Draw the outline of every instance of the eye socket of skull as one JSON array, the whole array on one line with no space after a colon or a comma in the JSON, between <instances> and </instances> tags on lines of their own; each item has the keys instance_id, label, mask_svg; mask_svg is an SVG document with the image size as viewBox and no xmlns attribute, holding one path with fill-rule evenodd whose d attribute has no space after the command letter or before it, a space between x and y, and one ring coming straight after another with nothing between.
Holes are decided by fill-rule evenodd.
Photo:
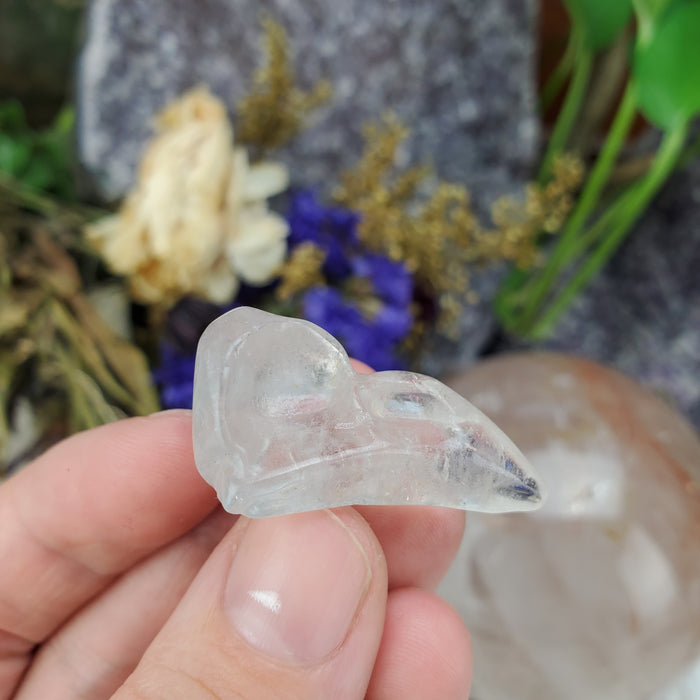
<instances>
[{"instance_id":1,"label":"eye socket of skull","mask_svg":"<svg viewBox=\"0 0 700 700\"><path fill-rule=\"evenodd\" d=\"M237 395L263 417L293 419L325 412L348 401L348 388L353 372L348 360L342 349L329 342L312 327L291 323L282 339L282 346L288 348L288 352L270 352L274 347L279 349L280 341L279 331L271 326L264 327L247 337L239 349L235 362L236 368L234 381L230 382L228 389L232 398Z\"/></svg>"},{"instance_id":2,"label":"eye socket of skull","mask_svg":"<svg viewBox=\"0 0 700 700\"><path fill-rule=\"evenodd\" d=\"M453 422L456 413L443 397L442 391L436 389L437 381L430 378L406 372L392 371L371 375L374 379L360 381L357 389L358 399L368 412L378 418L389 418L443 422Z\"/></svg>"}]
</instances>

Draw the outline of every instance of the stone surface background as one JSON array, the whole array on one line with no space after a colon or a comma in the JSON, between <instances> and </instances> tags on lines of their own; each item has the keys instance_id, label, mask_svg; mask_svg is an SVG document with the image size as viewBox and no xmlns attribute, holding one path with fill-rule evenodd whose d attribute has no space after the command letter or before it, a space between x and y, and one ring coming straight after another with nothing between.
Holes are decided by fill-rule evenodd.
<instances>
[{"instance_id":1,"label":"stone surface background","mask_svg":"<svg viewBox=\"0 0 700 700\"><path fill-rule=\"evenodd\" d=\"M437 0L433 2L352 0L93 0L89 8L86 37L77 80L78 142L81 159L97 192L106 199L116 199L128 189L154 114L176 95L199 83L206 83L232 107L250 86L250 80L261 59L261 18L265 12L280 21L289 33L295 66L303 86L327 77L336 89L331 105L319 111L316 124L282 154L298 184L334 181L339 171L355 162L362 148L361 127L390 107L414 130L404 158L433 160L440 176L468 183L477 201L487 208L494 198L517 187L527 177L538 143L533 73L535 0Z\"/></svg>"}]
</instances>

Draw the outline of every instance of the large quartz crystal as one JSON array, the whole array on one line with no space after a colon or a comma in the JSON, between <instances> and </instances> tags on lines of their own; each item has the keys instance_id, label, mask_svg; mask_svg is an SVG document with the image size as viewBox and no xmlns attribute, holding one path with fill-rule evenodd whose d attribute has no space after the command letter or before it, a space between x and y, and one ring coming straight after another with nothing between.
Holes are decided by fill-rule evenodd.
<instances>
[{"instance_id":1,"label":"large quartz crystal","mask_svg":"<svg viewBox=\"0 0 700 700\"><path fill-rule=\"evenodd\" d=\"M586 361L560 355L528 353L506 356L481 363L447 383L467 396L510 434L540 469L551 493L540 511L501 517L467 513L463 546L440 592L460 611L472 635L474 655L474 697L483 700L700 700L700 670L674 693L662 694L700 654L700 440L684 418L658 397L618 373Z\"/></svg>"},{"instance_id":2,"label":"large quartz crystal","mask_svg":"<svg viewBox=\"0 0 700 700\"><path fill-rule=\"evenodd\" d=\"M215 320L202 335L197 353L194 393L194 447L197 466L228 512L262 517L351 504L397 505L402 504L438 505L487 512L535 510L541 500L541 489L531 466L514 444L493 423L465 399L433 378L406 372L382 372L365 376L354 371L342 346L326 332L307 321L285 318L246 307L236 309Z\"/></svg>"}]
</instances>

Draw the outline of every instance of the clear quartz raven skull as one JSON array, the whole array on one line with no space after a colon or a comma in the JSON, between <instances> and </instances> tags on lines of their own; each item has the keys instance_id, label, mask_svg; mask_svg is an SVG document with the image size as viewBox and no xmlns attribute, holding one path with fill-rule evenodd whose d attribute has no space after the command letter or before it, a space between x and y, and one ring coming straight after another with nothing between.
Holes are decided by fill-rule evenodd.
<instances>
[{"instance_id":1,"label":"clear quartz raven skull","mask_svg":"<svg viewBox=\"0 0 700 700\"><path fill-rule=\"evenodd\" d=\"M258 518L345 505L434 505L486 512L530 511L541 504L542 490L532 466L502 431L468 401L433 378L399 370L363 375L355 372L344 349L332 336L308 321L283 317L243 306L223 315L206 328L197 351L193 400L195 460L201 475L214 487L226 511Z\"/></svg>"}]
</instances>

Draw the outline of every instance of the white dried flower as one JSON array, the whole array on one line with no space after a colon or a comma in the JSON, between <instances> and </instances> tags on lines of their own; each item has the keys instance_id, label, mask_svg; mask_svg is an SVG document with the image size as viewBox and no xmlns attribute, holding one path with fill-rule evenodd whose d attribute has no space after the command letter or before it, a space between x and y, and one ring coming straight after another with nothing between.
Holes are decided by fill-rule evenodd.
<instances>
[{"instance_id":1,"label":"white dried flower","mask_svg":"<svg viewBox=\"0 0 700 700\"><path fill-rule=\"evenodd\" d=\"M157 134L149 145L139 168L137 182L118 212L87 228L87 234L113 271L129 277L133 296L142 302L171 304L184 295L196 295L218 303L229 301L236 293L240 279L252 284L263 284L269 281L285 256L288 227L284 219L268 210L266 199L283 191L288 186L288 172L284 165L267 162L250 166L245 149L234 147L234 136L223 103L205 88L196 88L175 101L157 117Z\"/></svg>"}]
</instances>

